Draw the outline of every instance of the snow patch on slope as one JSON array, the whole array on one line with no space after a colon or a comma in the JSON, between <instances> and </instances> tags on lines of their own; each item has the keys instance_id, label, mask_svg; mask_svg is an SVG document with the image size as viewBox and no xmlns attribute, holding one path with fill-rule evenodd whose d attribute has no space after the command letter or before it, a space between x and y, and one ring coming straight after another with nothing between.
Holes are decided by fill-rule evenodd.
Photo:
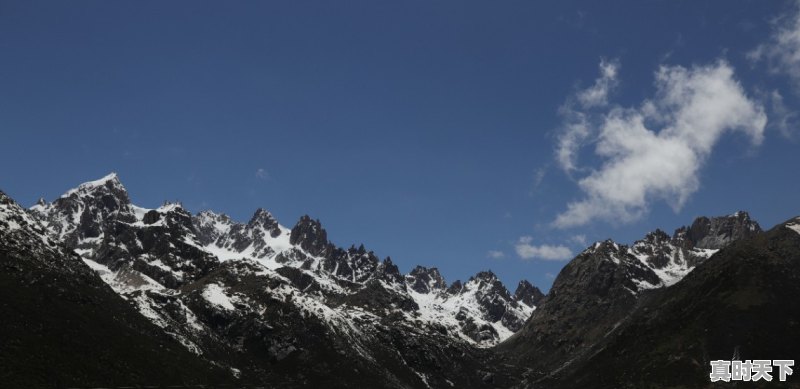
<instances>
[{"instance_id":1,"label":"snow patch on slope","mask_svg":"<svg viewBox=\"0 0 800 389\"><path fill-rule=\"evenodd\" d=\"M443 325L450 331L455 333L466 342L482 347L489 347L506 339L515 333L503 325L501 320L491 322L484 319L485 315L479 303L479 295L481 291L478 287L478 283L473 281L466 284L461 292L453 295L442 292L419 293L409 288L407 292L418 305L419 309L416 314L416 319L432 324ZM498 337L493 341L487 341L477 342L463 333L460 329L461 324L457 317L460 313L473 319L476 325L480 326L486 324L490 325L497 333ZM536 307L530 307L522 303L518 303L519 312L514 312L509 308L506 314L513 314L518 316L523 320L528 319Z\"/></svg>"},{"instance_id":2,"label":"snow patch on slope","mask_svg":"<svg viewBox=\"0 0 800 389\"><path fill-rule=\"evenodd\" d=\"M166 289L156 281L140 272L130 269L124 268L118 271L113 271L106 266L96 262L82 255L81 256L84 263L85 263L100 276L102 280L124 299L127 299L127 294L137 291L162 291Z\"/></svg>"},{"instance_id":3,"label":"snow patch on slope","mask_svg":"<svg viewBox=\"0 0 800 389\"><path fill-rule=\"evenodd\" d=\"M231 300L222 287L217 284L208 284L204 290L202 294L205 299L209 302L216 306L220 307L226 310L235 310L235 306L233 304Z\"/></svg>"},{"instance_id":4,"label":"snow patch on slope","mask_svg":"<svg viewBox=\"0 0 800 389\"><path fill-rule=\"evenodd\" d=\"M794 231L799 234L800 234L800 223L788 223L787 222L786 227ZM800 221L800 218L798 218L794 220L796 220Z\"/></svg>"}]
</instances>

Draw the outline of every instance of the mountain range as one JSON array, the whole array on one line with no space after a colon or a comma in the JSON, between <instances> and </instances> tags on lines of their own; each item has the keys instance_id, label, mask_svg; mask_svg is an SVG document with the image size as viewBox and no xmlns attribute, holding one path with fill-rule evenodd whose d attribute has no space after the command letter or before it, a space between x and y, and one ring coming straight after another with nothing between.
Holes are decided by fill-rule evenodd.
<instances>
[{"instance_id":1,"label":"mountain range","mask_svg":"<svg viewBox=\"0 0 800 389\"><path fill-rule=\"evenodd\" d=\"M403 275L389 257L382 259L362 245L343 248L331 243L320 221L304 215L291 229L282 225L267 211L259 208L245 224L209 210L193 214L174 202L152 210L134 205L116 173L71 189L52 202L41 200L26 210L0 191L0 264L2 268L2 337L0 341L0 379L14 387L74 387L144 385L202 385L227 386L424 388L701 387L708 384L709 360L731 358L735 350L750 358L791 359L796 351L800 313L797 259L800 252L800 220L791 219L766 232L744 211L721 217L700 217L670 235L658 229L629 246L607 240L590 245L562 269L547 295L524 280L512 292L490 271L480 271L468 280L448 283L436 268L419 266Z\"/></svg>"}]
</instances>

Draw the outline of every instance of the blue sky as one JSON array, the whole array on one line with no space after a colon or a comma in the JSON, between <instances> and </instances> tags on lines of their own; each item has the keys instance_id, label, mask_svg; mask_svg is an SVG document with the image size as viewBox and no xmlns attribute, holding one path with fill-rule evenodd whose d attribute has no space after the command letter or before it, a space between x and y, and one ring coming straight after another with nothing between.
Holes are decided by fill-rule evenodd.
<instances>
[{"instance_id":1,"label":"blue sky","mask_svg":"<svg viewBox=\"0 0 800 389\"><path fill-rule=\"evenodd\" d=\"M546 290L566 260L593 241L609 238L628 244L656 227L670 231L700 215L720 215L747 209L765 228L799 214L797 169L800 62L788 54L800 52L800 28L797 3L774 1L636 1L502 2L456 1L242 2L0 2L0 164L0 188L28 206L41 196L51 200L80 183L117 171L136 204L155 208L165 200L180 200L189 210L213 209L245 222L257 207L267 208L287 227L305 213L320 219L336 244L363 243L382 257L391 256L404 272L419 264L439 267L449 282L490 268L511 286L523 277Z\"/></svg>"}]
</instances>

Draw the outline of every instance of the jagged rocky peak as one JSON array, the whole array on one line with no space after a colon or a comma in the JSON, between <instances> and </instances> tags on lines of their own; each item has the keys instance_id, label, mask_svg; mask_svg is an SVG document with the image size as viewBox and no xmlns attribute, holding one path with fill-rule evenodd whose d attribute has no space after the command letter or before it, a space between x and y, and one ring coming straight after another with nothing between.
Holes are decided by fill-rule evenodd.
<instances>
[{"instance_id":1,"label":"jagged rocky peak","mask_svg":"<svg viewBox=\"0 0 800 389\"><path fill-rule=\"evenodd\" d=\"M258 208L251 219L248 223L248 227L251 228L262 227L269 232L270 236L274 238L280 235L281 231L278 223L271 213L262 208Z\"/></svg>"},{"instance_id":2,"label":"jagged rocky peak","mask_svg":"<svg viewBox=\"0 0 800 389\"><path fill-rule=\"evenodd\" d=\"M469 282L453 284L458 293L447 294L445 281L437 269L420 268L411 273L423 280L430 294L416 294L390 258L383 260L360 244L346 249L333 246L320 222L305 215L290 231L282 226L264 209L257 210L249 222L240 223L225 215L207 211L192 215L176 203L152 209L130 205L117 214L102 211L95 203L97 199L117 193L127 202L127 194L114 178L77 188L72 195L79 211L74 219L71 213L60 216L59 222L77 229L75 242L67 248L76 254L73 261L88 272L94 268L106 283L189 350L219 363L218 355L255 355L241 344L258 344L257 354L283 358L290 354L316 361L315 352L328 344L336 347L318 355L351 355L383 365L396 362L415 377L422 371L434 387L447 387L449 383L435 381L426 360L414 362L418 355L432 356L432 361L442 361L476 347L491 347L518 330L533 310L496 286L500 282L492 272L481 272ZM86 232L98 226L99 235L91 236ZM439 371L438 362L429 366ZM260 360L252 364L266 367ZM466 381L457 386L471 387Z\"/></svg>"},{"instance_id":3,"label":"jagged rocky peak","mask_svg":"<svg viewBox=\"0 0 800 389\"><path fill-rule=\"evenodd\" d=\"M628 246L619 244L609 239L595 244L580 254L566 265L559 273L554 282L550 294L558 294L567 291L581 293L588 293L600 296L621 293L625 294L634 293L643 288L651 288L661 283L660 278L649 266L631 254Z\"/></svg>"},{"instance_id":4,"label":"jagged rocky peak","mask_svg":"<svg viewBox=\"0 0 800 389\"><path fill-rule=\"evenodd\" d=\"M148 213L158 213L159 219L163 218L168 225L180 225L190 230L194 230L193 218L191 213L183 207L181 203L177 202L165 202L162 206L154 210L149 211Z\"/></svg>"},{"instance_id":5,"label":"jagged rocky peak","mask_svg":"<svg viewBox=\"0 0 800 389\"><path fill-rule=\"evenodd\" d=\"M732 215L712 218L699 217L689 226L679 228L672 237L661 230L655 230L631 246L621 245L609 240L595 243L572 260L561 270L548 294L522 329L506 345L507 349L527 360L532 367L543 370L553 369L582 352L593 343L603 339L634 311L641 296L654 295L646 290L671 287L680 281L700 263L731 242L761 233L761 229L746 212L738 212Z\"/></svg>"},{"instance_id":6,"label":"jagged rocky peak","mask_svg":"<svg viewBox=\"0 0 800 389\"><path fill-rule=\"evenodd\" d=\"M108 224L118 221L132 223L136 221L136 217L126 190L114 172L100 179L84 183L75 188L68 191L52 203L40 201L29 210L50 231L53 236L65 241L69 247L75 247L78 241L87 238L95 238L101 236L104 230L108 229Z\"/></svg>"},{"instance_id":7,"label":"jagged rocky peak","mask_svg":"<svg viewBox=\"0 0 800 389\"><path fill-rule=\"evenodd\" d=\"M506 302L511 300L510 294L506 288L496 275L490 269L485 271L480 271L474 276L470 277L468 281L463 286L461 293L473 290L478 290L483 292L483 294L488 294L499 295L505 298Z\"/></svg>"},{"instance_id":8,"label":"jagged rocky peak","mask_svg":"<svg viewBox=\"0 0 800 389\"><path fill-rule=\"evenodd\" d=\"M321 223L317 220L312 219L307 215L303 215L291 231L290 240L291 245L299 245L302 249L315 256L325 256L331 253L333 247L327 238L327 233L322 227Z\"/></svg>"},{"instance_id":9,"label":"jagged rocky peak","mask_svg":"<svg viewBox=\"0 0 800 389\"><path fill-rule=\"evenodd\" d=\"M651 232L646 235L642 241L654 244L659 244L668 243L672 239L667 233L660 229L655 229L657 230Z\"/></svg>"},{"instance_id":10,"label":"jagged rocky peak","mask_svg":"<svg viewBox=\"0 0 800 389\"><path fill-rule=\"evenodd\" d=\"M751 219L749 213L744 211L740 211L733 214L725 216L708 218L703 216L695 219L691 226L678 228L675 232L673 239L683 247L688 248L711 249L716 250L724 247L736 240L748 238L763 232L759 224L755 221Z\"/></svg>"},{"instance_id":11,"label":"jagged rocky peak","mask_svg":"<svg viewBox=\"0 0 800 389\"><path fill-rule=\"evenodd\" d=\"M493 282L498 279L496 275L490 270L486 270L488 271L480 271L474 276L470 278L471 282L473 280L489 282Z\"/></svg>"},{"instance_id":12,"label":"jagged rocky peak","mask_svg":"<svg viewBox=\"0 0 800 389\"><path fill-rule=\"evenodd\" d=\"M127 208L130 204L130 200L127 191L119 179L116 173L112 173L97 180L86 182L73 189L69 190L52 203L53 205L63 207L78 202L89 202L102 208L111 211L116 211ZM34 207L34 211L38 208L48 206L48 204L41 198Z\"/></svg>"},{"instance_id":13,"label":"jagged rocky peak","mask_svg":"<svg viewBox=\"0 0 800 389\"><path fill-rule=\"evenodd\" d=\"M35 262L40 266L51 268L60 268L71 273L90 274L88 269L83 266L76 255L70 251L64 250L63 246L56 240L49 237L43 225L17 203L0 190L0 250L3 254L6 270L20 270L19 266L7 260L9 255Z\"/></svg>"},{"instance_id":14,"label":"jagged rocky peak","mask_svg":"<svg viewBox=\"0 0 800 389\"><path fill-rule=\"evenodd\" d=\"M529 317L535 307L516 301L492 271L482 271L469 278L468 282L455 281L448 287L438 269L417 266L405 276L405 283L408 291L418 304L420 316L443 328L452 331L482 347L493 346L507 338L520 328Z\"/></svg>"},{"instance_id":15,"label":"jagged rocky peak","mask_svg":"<svg viewBox=\"0 0 800 389\"><path fill-rule=\"evenodd\" d=\"M197 231L197 236L202 245L208 245L214 242L222 236L228 233L234 223L228 215L214 212L210 210L203 210L193 217L193 222Z\"/></svg>"},{"instance_id":16,"label":"jagged rocky peak","mask_svg":"<svg viewBox=\"0 0 800 389\"><path fill-rule=\"evenodd\" d=\"M447 293L453 295L461 293L464 287L463 283L459 280L455 280L447 289Z\"/></svg>"},{"instance_id":17,"label":"jagged rocky peak","mask_svg":"<svg viewBox=\"0 0 800 389\"><path fill-rule=\"evenodd\" d=\"M227 214L221 213L217 213L211 210L203 210L198 213L195 217L197 223L200 224L215 224L213 223L230 224L234 222Z\"/></svg>"},{"instance_id":18,"label":"jagged rocky peak","mask_svg":"<svg viewBox=\"0 0 800 389\"><path fill-rule=\"evenodd\" d=\"M526 360L528 364L542 370L552 370L584 350L597 339L601 339L613 329L615 324L628 315L635 305L640 292L645 289L651 289L662 283L659 277L651 268L630 253L630 248L609 240L594 243L564 266L555 279L551 288L531 316L509 341L502 345L510 354ZM650 238L659 239L664 238L661 234L654 234Z\"/></svg>"},{"instance_id":19,"label":"jagged rocky peak","mask_svg":"<svg viewBox=\"0 0 800 389\"><path fill-rule=\"evenodd\" d=\"M675 241L673 237L670 237L667 233L660 229L657 229L645 235L645 237L635 242L632 247L634 250L647 252L648 254L652 254L654 250L658 250L665 247L671 247Z\"/></svg>"},{"instance_id":20,"label":"jagged rocky peak","mask_svg":"<svg viewBox=\"0 0 800 389\"><path fill-rule=\"evenodd\" d=\"M464 290L469 290L475 288L481 292L482 298L494 305L502 305L497 300L497 298L502 298L506 303L512 300L510 293L495 274L490 270L478 272L475 276L471 277L465 286ZM495 320L499 320L498 316Z\"/></svg>"},{"instance_id":21,"label":"jagged rocky peak","mask_svg":"<svg viewBox=\"0 0 800 389\"><path fill-rule=\"evenodd\" d=\"M2 191L0 191L0 231L7 233L28 229L37 229L39 233L43 233L44 229L13 200Z\"/></svg>"},{"instance_id":22,"label":"jagged rocky peak","mask_svg":"<svg viewBox=\"0 0 800 389\"><path fill-rule=\"evenodd\" d=\"M429 268L421 266L416 266L409 274L405 276L406 282L410 288L418 293L434 293L444 291L447 287L446 282L436 267Z\"/></svg>"},{"instance_id":23,"label":"jagged rocky peak","mask_svg":"<svg viewBox=\"0 0 800 389\"><path fill-rule=\"evenodd\" d=\"M642 239L634 243L631 249L632 253L653 268L663 268L673 262L682 262L683 258L678 252L679 248L674 245L674 239L670 237L667 233L659 229L649 233Z\"/></svg>"},{"instance_id":24,"label":"jagged rocky peak","mask_svg":"<svg viewBox=\"0 0 800 389\"><path fill-rule=\"evenodd\" d=\"M67 192L64 196L68 196L73 193L82 191L84 192L93 190L98 188L105 187L112 189L119 189L124 190L124 187L121 182L116 172L112 172L107 175L99 179L82 183L78 187Z\"/></svg>"},{"instance_id":25,"label":"jagged rocky peak","mask_svg":"<svg viewBox=\"0 0 800 389\"><path fill-rule=\"evenodd\" d=\"M462 289L461 294L464 295L474 294L476 300L483 314L483 318L489 322L494 323L500 322L502 326L514 332L520 329L528 317L529 312L523 314L524 308L516 302L507 289L493 272L489 270L479 272L474 276L469 279ZM474 339L482 339L486 333L483 334ZM498 334L491 330L496 338Z\"/></svg>"},{"instance_id":26,"label":"jagged rocky peak","mask_svg":"<svg viewBox=\"0 0 800 389\"><path fill-rule=\"evenodd\" d=\"M538 306L545 295L541 291L541 290L534 286L527 280L521 280L518 285L514 293L514 299L519 302L523 303L529 307L533 307Z\"/></svg>"},{"instance_id":27,"label":"jagged rocky peak","mask_svg":"<svg viewBox=\"0 0 800 389\"><path fill-rule=\"evenodd\" d=\"M403 277L398 268L393 262L390 257L388 257L378 265L378 271L382 279L395 283L403 283L404 281Z\"/></svg>"},{"instance_id":28,"label":"jagged rocky peak","mask_svg":"<svg viewBox=\"0 0 800 389\"><path fill-rule=\"evenodd\" d=\"M107 207L111 209L117 209L130 204L130 200L127 191L119 179L117 174L113 172L97 180L86 182L71 190L62 195L60 199L82 197L88 197L98 199Z\"/></svg>"},{"instance_id":29,"label":"jagged rocky peak","mask_svg":"<svg viewBox=\"0 0 800 389\"><path fill-rule=\"evenodd\" d=\"M607 240L595 242L593 245L591 245L580 254L589 254L596 253L605 254L608 256L619 254L626 251L626 247L617 243L611 239L605 239ZM600 256L596 258L604 258Z\"/></svg>"}]
</instances>

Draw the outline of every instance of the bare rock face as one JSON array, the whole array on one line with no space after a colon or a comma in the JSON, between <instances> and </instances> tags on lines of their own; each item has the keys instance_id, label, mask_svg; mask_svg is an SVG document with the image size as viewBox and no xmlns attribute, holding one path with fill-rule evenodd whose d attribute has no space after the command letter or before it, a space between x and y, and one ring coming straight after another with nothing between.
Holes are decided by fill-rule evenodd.
<instances>
[{"instance_id":1,"label":"bare rock face","mask_svg":"<svg viewBox=\"0 0 800 389\"><path fill-rule=\"evenodd\" d=\"M325 256L331 252L333 248L327 238L327 232L323 229L319 220L314 220L305 214L292 229L290 243L298 246L312 255L317 256Z\"/></svg>"},{"instance_id":2,"label":"bare rock face","mask_svg":"<svg viewBox=\"0 0 800 389\"><path fill-rule=\"evenodd\" d=\"M248 227L252 229L260 227L267 231L272 238L277 237L281 232L279 225L277 221L272 215L272 214L262 208L258 208L251 219L248 223Z\"/></svg>"},{"instance_id":3,"label":"bare rock face","mask_svg":"<svg viewBox=\"0 0 800 389\"><path fill-rule=\"evenodd\" d=\"M515 291L514 296L516 300L529 306L530 307L535 307L539 305L541 301L545 296L539 289L526 280L521 280L518 285L517 289Z\"/></svg>"},{"instance_id":4,"label":"bare rock face","mask_svg":"<svg viewBox=\"0 0 800 389\"><path fill-rule=\"evenodd\" d=\"M419 293L434 293L444 290L447 286L444 279L437 268L428 268L421 266L417 266L405 277L406 283L410 288Z\"/></svg>"},{"instance_id":5,"label":"bare rock face","mask_svg":"<svg viewBox=\"0 0 800 389\"><path fill-rule=\"evenodd\" d=\"M505 315L508 302L513 300L510 294L503 284L499 280L495 274L490 271L483 271L476 274L476 276L470 278L468 285L473 284L477 284L478 294L479 294L478 301L485 311L488 319L493 322L500 320Z\"/></svg>"},{"instance_id":6,"label":"bare rock face","mask_svg":"<svg viewBox=\"0 0 800 389\"><path fill-rule=\"evenodd\" d=\"M731 215L711 218L705 217L699 217L695 219L691 226L679 228L674 235L674 240L683 242L683 247L689 248L712 249L717 250L722 248L734 241L749 238L763 232L761 228L757 222L751 219L748 213L743 211L739 211Z\"/></svg>"}]
</instances>

